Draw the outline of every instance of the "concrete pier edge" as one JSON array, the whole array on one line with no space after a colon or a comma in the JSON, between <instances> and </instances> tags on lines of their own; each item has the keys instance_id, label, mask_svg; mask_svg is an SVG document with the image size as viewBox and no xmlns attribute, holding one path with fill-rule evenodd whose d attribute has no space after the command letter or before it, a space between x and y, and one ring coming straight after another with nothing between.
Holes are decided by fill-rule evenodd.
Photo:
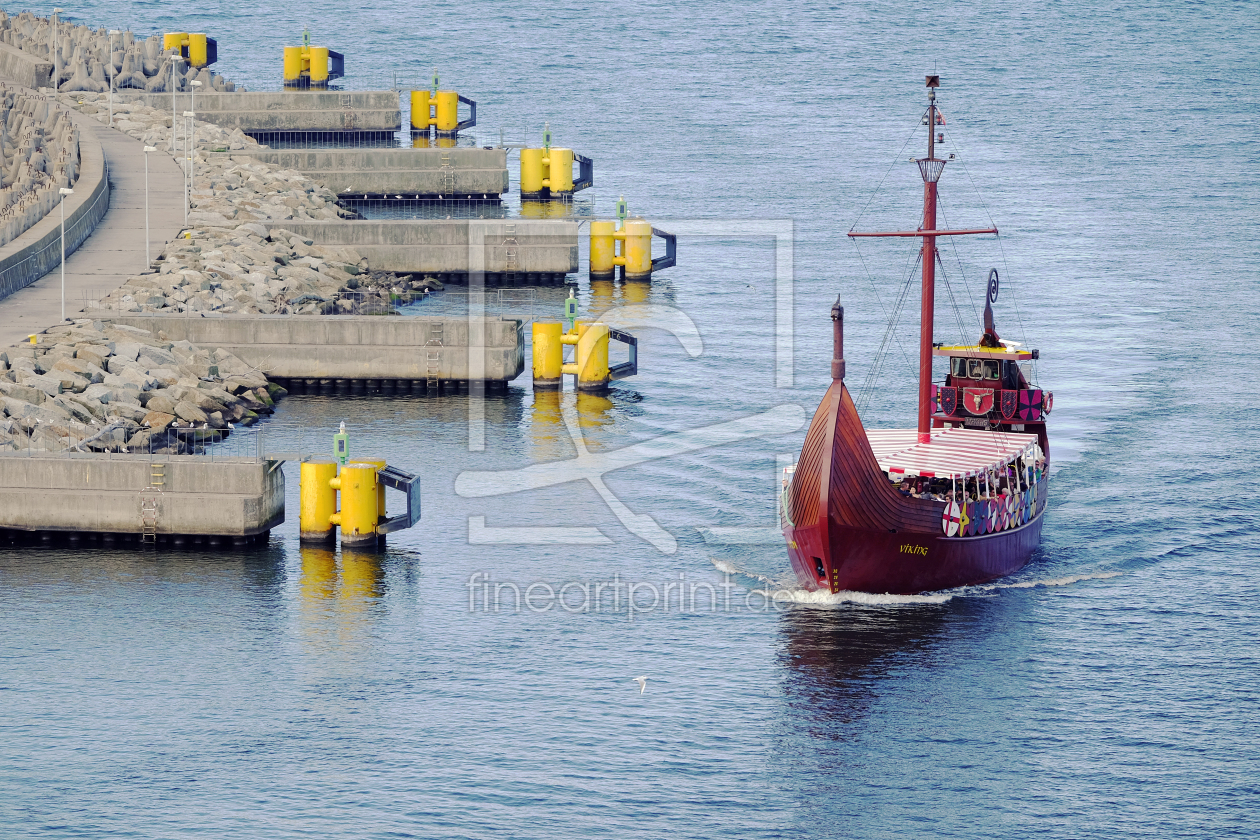
<instances>
[{"instance_id":1,"label":"concrete pier edge","mask_svg":"<svg viewBox=\"0 0 1260 840\"><path fill-rule=\"evenodd\" d=\"M74 194L65 200L66 254L68 258L92 233L109 208L110 195L108 166L101 143L89 132L80 130L80 150L81 168L80 177L74 185ZM61 210L57 208L11 242L0 248L0 300L36 281L60 264ZM70 109L57 105L78 125L77 115Z\"/></svg>"}]
</instances>

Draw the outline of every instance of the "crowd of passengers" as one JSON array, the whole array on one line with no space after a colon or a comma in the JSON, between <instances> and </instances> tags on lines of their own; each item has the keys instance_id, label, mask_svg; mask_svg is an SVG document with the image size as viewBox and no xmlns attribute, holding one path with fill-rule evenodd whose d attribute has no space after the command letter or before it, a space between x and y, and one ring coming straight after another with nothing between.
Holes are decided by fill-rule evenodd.
<instances>
[{"instance_id":1,"label":"crowd of passengers","mask_svg":"<svg viewBox=\"0 0 1260 840\"><path fill-rule=\"evenodd\" d=\"M1045 458L1039 458L1034 462L1026 463L1021 457L1001 470L989 470L986 476L973 477L963 480L953 480L946 478L890 478L903 496L946 502L953 501L959 502L997 499L1021 492L1040 480L1045 466Z\"/></svg>"}]
</instances>

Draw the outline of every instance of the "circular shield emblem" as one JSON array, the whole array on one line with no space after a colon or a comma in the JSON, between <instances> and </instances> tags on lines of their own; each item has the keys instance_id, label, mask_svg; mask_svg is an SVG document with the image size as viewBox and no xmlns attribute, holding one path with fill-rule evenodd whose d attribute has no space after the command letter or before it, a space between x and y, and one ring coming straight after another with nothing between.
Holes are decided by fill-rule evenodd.
<instances>
[{"instance_id":1,"label":"circular shield emblem","mask_svg":"<svg viewBox=\"0 0 1260 840\"><path fill-rule=\"evenodd\" d=\"M990 303L996 303L999 295L999 277L997 269L993 268L990 273L988 284L988 298Z\"/></svg>"},{"instance_id":2,"label":"circular shield emblem","mask_svg":"<svg viewBox=\"0 0 1260 840\"><path fill-rule=\"evenodd\" d=\"M945 508L943 513L942 524L943 530L946 535L952 537L958 535L960 524L960 509L958 503L950 501Z\"/></svg>"},{"instance_id":3,"label":"circular shield emblem","mask_svg":"<svg viewBox=\"0 0 1260 840\"><path fill-rule=\"evenodd\" d=\"M1000 505L995 503L990 503L988 515L988 532L993 533L999 530L1001 526Z\"/></svg>"},{"instance_id":4,"label":"circular shield emblem","mask_svg":"<svg viewBox=\"0 0 1260 840\"><path fill-rule=\"evenodd\" d=\"M960 514L960 534L966 536L970 536L974 534L973 503L968 501L964 501L961 507Z\"/></svg>"}]
</instances>

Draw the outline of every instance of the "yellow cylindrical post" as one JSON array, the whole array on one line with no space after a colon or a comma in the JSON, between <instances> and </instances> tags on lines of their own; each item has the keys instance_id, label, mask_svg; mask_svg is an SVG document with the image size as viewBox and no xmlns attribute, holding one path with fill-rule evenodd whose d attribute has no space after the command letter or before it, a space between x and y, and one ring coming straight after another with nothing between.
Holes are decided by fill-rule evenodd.
<instances>
[{"instance_id":1,"label":"yellow cylindrical post","mask_svg":"<svg viewBox=\"0 0 1260 840\"><path fill-rule=\"evenodd\" d=\"M310 83L312 87L324 88L328 85L329 69L329 48L311 46L308 53Z\"/></svg>"},{"instance_id":2,"label":"yellow cylindrical post","mask_svg":"<svg viewBox=\"0 0 1260 840\"><path fill-rule=\"evenodd\" d=\"M412 90L410 97L411 119L411 127L413 131L421 131L427 133L431 124L431 109L430 92L426 90Z\"/></svg>"},{"instance_id":3,"label":"yellow cylindrical post","mask_svg":"<svg viewBox=\"0 0 1260 840\"><path fill-rule=\"evenodd\" d=\"M574 192L573 169L574 155L573 150L553 147L550 151L549 179L551 192L553 196L559 193L570 195Z\"/></svg>"},{"instance_id":4,"label":"yellow cylindrical post","mask_svg":"<svg viewBox=\"0 0 1260 840\"><path fill-rule=\"evenodd\" d=\"M454 91L437 91L435 98L435 124L438 132L451 132L455 131L459 121L458 114L458 94Z\"/></svg>"},{"instance_id":5,"label":"yellow cylindrical post","mask_svg":"<svg viewBox=\"0 0 1260 840\"><path fill-rule=\"evenodd\" d=\"M300 540L305 541L323 541L331 539L333 535L332 518L336 511L336 491L329 482L337 476L337 464L335 459L330 457L315 457L300 464Z\"/></svg>"},{"instance_id":6,"label":"yellow cylindrical post","mask_svg":"<svg viewBox=\"0 0 1260 840\"><path fill-rule=\"evenodd\" d=\"M386 486L378 481L377 486L377 505L378 521L382 521L387 518L386 507ZM368 464L377 468L378 470L383 469L388 465L387 460L383 458L366 457L353 459L350 463L355 464Z\"/></svg>"},{"instance_id":7,"label":"yellow cylindrical post","mask_svg":"<svg viewBox=\"0 0 1260 840\"><path fill-rule=\"evenodd\" d=\"M641 219L628 219L624 225L625 236L623 251L625 258L625 280L630 281L651 281L651 250L652 228L649 223Z\"/></svg>"},{"instance_id":8,"label":"yellow cylindrical post","mask_svg":"<svg viewBox=\"0 0 1260 840\"><path fill-rule=\"evenodd\" d=\"M544 149L520 149L520 190L522 198L539 196L544 186Z\"/></svg>"},{"instance_id":9,"label":"yellow cylindrical post","mask_svg":"<svg viewBox=\"0 0 1260 840\"><path fill-rule=\"evenodd\" d=\"M203 33L188 33L188 59L191 66L199 68L207 66L208 55L207 36Z\"/></svg>"},{"instance_id":10,"label":"yellow cylindrical post","mask_svg":"<svg viewBox=\"0 0 1260 840\"><path fill-rule=\"evenodd\" d=\"M330 519L341 527L341 544L351 546L375 545L376 539L376 527L378 519L376 466L369 464L346 464L338 477L329 483L340 490L341 510Z\"/></svg>"},{"instance_id":11,"label":"yellow cylindrical post","mask_svg":"<svg viewBox=\"0 0 1260 840\"><path fill-rule=\"evenodd\" d=\"M615 275L615 227L613 221L591 221L590 226L590 276L592 280L612 280Z\"/></svg>"},{"instance_id":12,"label":"yellow cylindrical post","mask_svg":"<svg viewBox=\"0 0 1260 840\"><path fill-rule=\"evenodd\" d=\"M590 391L599 392L607 389L610 377L608 359L609 355L609 327L605 324L597 322L590 325L581 332L577 347L578 380L577 386L580 391Z\"/></svg>"},{"instance_id":13,"label":"yellow cylindrical post","mask_svg":"<svg viewBox=\"0 0 1260 840\"><path fill-rule=\"evenodd\" d=\"M165 33L163 39L163 52L175 49L182 50L185 41L188 37L188 33Z\"/></svg>"},{"instance_id":14,"label":"yellow cylindrical post","mask_svg":"<svg viewBox=\"0 0 1260 840\"><path fill-rule=\"evenodd\" d=\"M285 47L283 52L284 60L284 85L290 87L300 86L302 82L302 73L304 69L303 47Z\"/></svg>"},{"instance_id":15,"label":"yellow cylindrical post","mask_svg":"<svg viewBox=\"0 0 1260 840\"><path fill-rule=\"evenodd\" d=\"M559 389L562 384L563 345L562 340L563 324L556 322L552 323L535 321L532 328L532 346L533 388L538 389Z\"/></svg>"}]
</instances>

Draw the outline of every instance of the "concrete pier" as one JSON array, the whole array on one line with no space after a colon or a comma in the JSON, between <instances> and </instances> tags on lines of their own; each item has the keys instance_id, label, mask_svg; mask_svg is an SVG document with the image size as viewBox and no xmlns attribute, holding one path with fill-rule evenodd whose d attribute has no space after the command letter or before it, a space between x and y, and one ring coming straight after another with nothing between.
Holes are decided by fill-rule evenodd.
<instances>
[{"instance_id":1,"label":"concrete pier","mask_svg":"<svg viewBox=\"0 0 1260 840\"><path fill-rule=\"evenodd\" d=\"M339 196L350 198L396 198L497 199L510 188L505 149L464 148L392 148L251 150L231 154L248 154L254 158L302 173L323 184Z\"/></svg>"},{"instance_id":2,"label":"concrete pier","mask_svg":"<svg viewBox=\"0 0 1260 840\"><path fill-rule=\"evenodd\" d=\"M100 295L121 285L129 275L145 270L146 200L145 156L141 142L73 111L68 112L81 134L81 152L85 158L84 172L74 195L67 200L67 257L65 271L66 317L74 318L83 308L85 294ZM0 300L0 348L25 340L28 334L37 333L61 320L61 277L58 251L43 277ZM181 228L184 202L182 170L169 155L153 154L148 162L148 231L151 256L156 257L167 240L173 238ZM17 265L46 249L49 242L55 250L60 242L60 213L51 214L0 252L0 266ZM92 235L78 245L72 236L76 220L98 205L103 213ZM93 166L101 177L98 187L91 186ZM104 154L94 165L93 156Z\"/></svg>"},{"instance_id":3,"label":"concrete pier","mask_svg":"<svg viewBox=\"0 0 1260 840\"><path fill-rule=\"evenodd\" d=\"M366 258L373 269L400 273L452 275L441 279L458 281L474 271L497 275L539 275L537 282L550 283L578 269L578 222L570 220L510 220L422 220L327 222L303 222L292 220L267 224L269 229L282 228L328 246L349 246ZM497 285L498 278L487 278L488 285ZM477 243L483 243L478 261Z\"/></svg>"},{"instance_id":4,"label":"concrete pier","mask_svg":"<svg viewBox=\"0 0 1260 840\"><path fill-rule=\"evenodd\" d=\"M52 61L31 54L7 44L0 43L0 77L34 90L51 86L51 79L54 69Z\"/></svg>"},{"instance_id":5,"label":"concrete pier","mask_svg":"<svg viewBox=\"0 0 1260 840\"><path fill-rule=\"evenodd\" d=\"M243 539L264 534L284 521L284 478L280 462L248 458L211 459L203 456L88 454L80 456L16 452L0 455L0 530L121 534L180 535L208 535Z\"/></svg>"},{"instance_id":6,"label":"concrete pier","mask_svg":"<svg viewBox=\"0 0 1260 840\"><path fill-rule=\"evenodd\" d=\"M197 345L222 348L264 372L269 379L390 380L449 382L508 382L523 373L525 356L522 324L520 320L489 317L472 322L467 318L363 316L217 315L194 317L179 315L110 315L106 320L165 334L169 341L187 340ZM470 346L470 335L485 347L479 367Z\"/></svg>"},{"instance_id":7,"label":"concrete pier","mask_svg":"<svg viewBox=\"0 0 1260 840\"><path fill-rule=\"evenodd\" d=\"M400 100L398 91L302 91L198 93L193 97L183 93L174 95L174 108L179 113L189 110L195 111L197 118L229 130L239 129L266 142L269 136L303 135L380 134L401 130ZM128 101L140 101L154 108L172 109L172 94L124 93L115 95Z\"/></svg>"}]
</instances>

